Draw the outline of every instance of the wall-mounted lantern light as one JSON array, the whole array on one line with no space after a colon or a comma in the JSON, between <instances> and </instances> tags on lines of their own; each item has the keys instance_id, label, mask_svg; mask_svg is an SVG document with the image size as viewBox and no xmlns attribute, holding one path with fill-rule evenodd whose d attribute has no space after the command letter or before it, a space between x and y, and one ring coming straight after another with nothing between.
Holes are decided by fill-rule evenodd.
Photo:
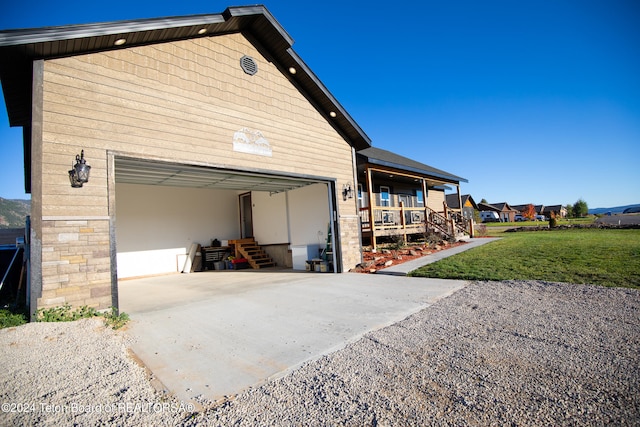
<instances>
[{"instance_id":1,"label":"wall-mounted lantern light","mask_svg":"<svg viewBox=\"0 0 640 427\"><path fill-rule=\"evenodd\" d=\"M69 177L71 186L75 188L82 187L84 183L88 182L91 166L87 165L84 156L84 150L82 150L80 155L76 155L76 163L69 172Z\"/></svg>"},{"instance_id":2,"label":"wall-mounted lantern light","mask_svg":"<svg viewBox=\"0 0 640 427\"><path fill-rule=\"evenodd\" d=\"M354 192L351 183L348 183L344 185L342 190L343 200L352 199L354 196Z\"/></svg>"}]
</instances>

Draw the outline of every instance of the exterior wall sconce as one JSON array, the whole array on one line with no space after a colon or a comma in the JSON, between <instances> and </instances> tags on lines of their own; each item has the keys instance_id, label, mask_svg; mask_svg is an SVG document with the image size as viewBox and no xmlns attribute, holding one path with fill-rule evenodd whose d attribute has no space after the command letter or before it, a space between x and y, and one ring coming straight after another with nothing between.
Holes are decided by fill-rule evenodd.
<instances>
[{"instance_id":1,"label":"exterior wall sconce","mask_svg":"<svg viewBox=\"0 0 640 427\"><path fill-rule=\"evenodd\" d=\"M87 165L84 156L84 150L82 150L80 155L76 155L76 163L69 172L69 177L72 188L77 188L82 187L84 183L88 182L91 166Z\"/></svg>"},{"instance_id":2,"label":"exterior wall sconce","mask_svg":"<svg viewBox=\"0 0 640 427\"><path fill-rule=\"evenodd\" d=\"M354 191L351 183L348 183L343 186L342 193L344 202L348 199L352 199L354 196Z\"/></svg>"}]
</instances>

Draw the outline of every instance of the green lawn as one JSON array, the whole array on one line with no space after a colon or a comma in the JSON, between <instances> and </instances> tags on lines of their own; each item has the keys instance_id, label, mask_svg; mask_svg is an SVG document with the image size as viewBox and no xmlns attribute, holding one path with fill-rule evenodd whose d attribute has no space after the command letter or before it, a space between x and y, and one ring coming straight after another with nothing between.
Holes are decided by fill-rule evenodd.
<instances>
[{"instance_id":1,"label":"green lawn","mask_svg":"<svg viewBox=\"0 0 640 427\"><path fill-rule=\"evenodd\" d=\"M550 221L546 220L547 221L529 221L507 222L494 222L484 223L488 228L509 226L513 227L532 226L548 226ZM594 222L598 218L595 216L589 216L582 218L568 218L558 219L558 225L564 225L589 224Z\"/></svg>"},{"instance_id":2,"label":"green lawn","mask_svg":"<svg viewBox=\"0 0 640 427\"><path fill-rule=\"evenodd\" d=\"M569 229L565 230L530 232L504 233L502 239L428 265L412 272L411 276L475 280L522 280L531 279L560 282L596 284L606 286L615 286L640 288L640 230Z\"/></svg>"},{"instance_id":3,"label":"green lawn","mask_svg":"<svg viewBox=\"0 0 640 427\"><path fill-rule=\"evenodd\" d=\"M500 237L504 237L507 229L522 227L549 227L549 221L523 221L521 222L501 222L483 223L476 225L476 231L479 236ZM583 218L561 219L558 220L558 225L571 225L590 224L594 222L596 218L595 215Z\"/></svg>"}]
</instances>

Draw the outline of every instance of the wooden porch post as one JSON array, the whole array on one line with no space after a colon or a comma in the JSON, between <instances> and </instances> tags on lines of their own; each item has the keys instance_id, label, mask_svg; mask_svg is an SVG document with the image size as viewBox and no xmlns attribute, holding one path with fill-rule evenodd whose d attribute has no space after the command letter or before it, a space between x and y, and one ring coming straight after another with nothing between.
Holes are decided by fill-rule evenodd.
<instances>
[{"instance_id":1,"label":"wooden porch post","mask_svg":"<svg viewBox=\"0 0 640 427\"><path fill-rule=\"evenodd\" d=\"M430 218L428 217L429 211L428 213L427 200L427 189L426 180L422 177L421 180L423 195L424 210L425 216L425 235L429 233L429 227L428 225L430 221Z\"/></svg>"},{"instance_id":2,"label":"wooden porch post","mask_svg":"<svg viewBox=\"0 0 640 427\"><path fill-rule=\"evenodd\" d=\"M407 240L406 223L404 212L404 205L403 201L400 201L399 204L400 208L401 224L403 232L403 241L405 245L407 244Z\"/></svg>"},{"instance_id":3,"label":"wooden porch post","mask_svg":"<svg viewBox=\"0 0 640 427\"><path fill-rule=\"evenodd\" d=\"M456 232L455 234L454 216L450 213L451 209L447 207L446 198L443 204L444 212L444 216L446 220L448 231L449 229L449 234L455 236Z\"/></svg>"},{"instance_id":4,"label":"wooden porch post","mask_svg":"<svg viewBox=\"0 0 640 427\"><path fill-rule=\"evenodd\" d=\"M367 166L366 172L367 178L368 206L369 221L371 232L371 243L372 249L376 249L376 244L375 227L373 211L373 205L374 199L373 194L372 173L371 169Z\"/></svg>"},{"instance_id":5,"label":"wooden porch post","mask_svg":"<svg viewBox=\"0 0 640 427\"><path fill-rule=\"evenodd\" d=\"M465 227L466 221L464 215L463 207L461 198L460 189L460 184L456 185L458 202L459 208L460 221L462 222L462 226L466 229L466 225ZM473 231L469 230L469 234L471 235Z\"/></svg>"}]
</instances>

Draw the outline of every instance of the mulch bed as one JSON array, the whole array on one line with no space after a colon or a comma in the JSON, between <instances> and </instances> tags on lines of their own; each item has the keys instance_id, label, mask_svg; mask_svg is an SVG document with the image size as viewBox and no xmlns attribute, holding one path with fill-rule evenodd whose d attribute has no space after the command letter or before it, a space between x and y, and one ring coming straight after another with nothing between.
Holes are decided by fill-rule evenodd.
<instances>
[{"instance_id":1,"label":"mulch bed","mask_svg":"<svg viewBox=\"0 0 640 427\"><path fill-rule=\"evenodd\" d=\"M354 272L370 274L391 266L396 265L422 257L442 250L448 249L463 245L467 242L459 242L451 243L444 241L434 247L430 247L426 245L417 245L417 244L406 246L398 250L394 250L382 248L375 251L363 251L363 262L350 271Z\"/></svg>"}]
</instances>

